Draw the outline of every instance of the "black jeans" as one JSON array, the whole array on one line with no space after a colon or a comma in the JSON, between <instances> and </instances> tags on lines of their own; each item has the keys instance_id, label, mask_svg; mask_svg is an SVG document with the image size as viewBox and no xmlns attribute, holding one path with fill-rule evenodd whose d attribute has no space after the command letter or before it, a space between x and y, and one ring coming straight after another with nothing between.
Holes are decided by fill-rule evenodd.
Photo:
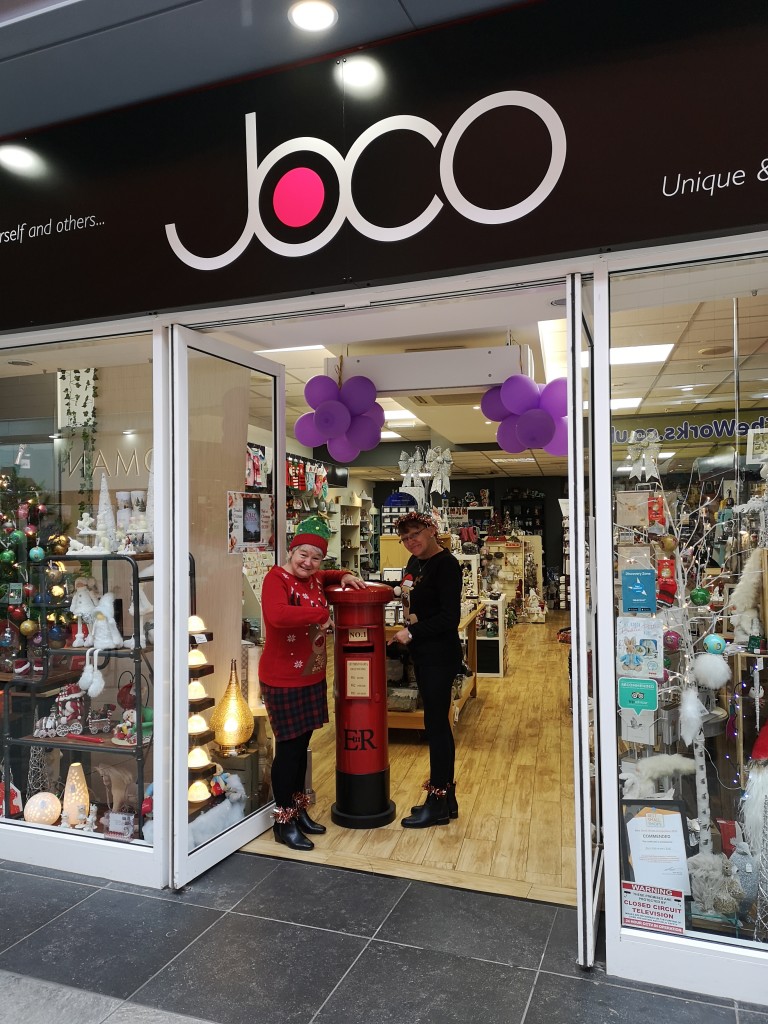
<instances>
[{"instance_id":1,"label":"black jeans","mask_svg":"<svg viewBox=\"0 0 768 1024\"><path fill-rule=\"evenodd\" d=\"M418 664L414 666L418 688L423 702L425 730L429 746L430 764L430 783L437 788L444 788L454 781L455 759L455 745L449 717L453 682L455 674L454 666L448 667L439 664Z\"/></svg>"},{"instance_id":2,"label":"black jeans","mask_svg":"<svg viewBox=\"0 0 768 1024\"><path fill-rule=\"evenodd\" d=\"M288 740L276 742L276 750L271 772L272 786L275 803L278 807L285 808L292 807L295 793L303 793L307 766L307 753L312 733L311 731Z\"/></svg>"}]
</instances>

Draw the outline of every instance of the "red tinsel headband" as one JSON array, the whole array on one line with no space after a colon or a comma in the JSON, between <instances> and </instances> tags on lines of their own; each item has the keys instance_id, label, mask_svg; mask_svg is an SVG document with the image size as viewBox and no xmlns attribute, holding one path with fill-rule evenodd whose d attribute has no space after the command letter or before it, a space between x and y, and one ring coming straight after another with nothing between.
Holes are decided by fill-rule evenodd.
<instances>
[{"instance_id":1,"label":"red tinsel headband","mask_svg":"<svg viewBox=\"0 0 768 1024\"><path fill-rule=\"evenodd\" d=\"M402 534L404 530L410 527L418 525L428 527L437 528L438 525L432 515L426 512L421 512L414 510L398 518L395 523L398 533Z\"/></svg>"}]
</instances>

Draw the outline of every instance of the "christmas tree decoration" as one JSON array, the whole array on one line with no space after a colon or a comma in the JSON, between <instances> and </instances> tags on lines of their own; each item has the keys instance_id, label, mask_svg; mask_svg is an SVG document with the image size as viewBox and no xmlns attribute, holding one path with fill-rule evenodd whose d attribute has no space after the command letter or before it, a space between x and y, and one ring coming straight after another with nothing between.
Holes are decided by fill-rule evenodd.
<instances>
[{"instance_id":1,"label":"christmas tree decoration","mask_svg":"<svg viewBox=\"0 0 768 1024\"><path fill-rule=\"evenodd\" d=\"M691 590L689 597L693 605L700 607L709 604L710 598L709 591L702 587L698 587Z\"/></svg>"},{"instance_id":2,"label":"christmas tree decoration","mask_svg":"<svg viewBox=\"0 0 768 1024\"><path fill-rule=\"evenodd\" d=\"M117 536L115 515L110 496L106 474L102 472L96 526L96 535L100 544L109 552L115 551L117 547Z\"/></svg>"}]
</instances>

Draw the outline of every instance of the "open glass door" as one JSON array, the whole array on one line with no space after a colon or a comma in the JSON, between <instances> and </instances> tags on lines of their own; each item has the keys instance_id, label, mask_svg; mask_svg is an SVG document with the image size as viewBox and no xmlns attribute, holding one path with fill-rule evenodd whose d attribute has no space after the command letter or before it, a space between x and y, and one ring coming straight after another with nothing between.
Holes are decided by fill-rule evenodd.
<instances>
[{"instance_id":1,"label":"open glass door","mask_svg":"<svg viewBox=\"0 0 768 1024\"><path fill-rule=\"evenodd\" d=\"M593 380L592 281L585 282L580 275L570 275L567 284L567 306L569 341L569 515L571 618L571 676L574 740L578 934L578 963L586 968L594 964L598 916L601 896L603 865L598 718L597 658L593 656L597 611L597 592L594 586L594 476L592 459L594 430L593 419Z\"/></svg>"},{"instance_id":2,"label":"open glass door","mask_svg":"<svg viewBox=\"0 0 768 1024\"><path fill-rule=\"evenodd\" d=\"M270 827L272 739L257 687L258 638L261 631L259 596L262 577L284 553L285 451L284 367L176 325L171 337L173 572L171 691L173 714L173 840L172 883L177 889Z\"/></svg>"}]
</instances>

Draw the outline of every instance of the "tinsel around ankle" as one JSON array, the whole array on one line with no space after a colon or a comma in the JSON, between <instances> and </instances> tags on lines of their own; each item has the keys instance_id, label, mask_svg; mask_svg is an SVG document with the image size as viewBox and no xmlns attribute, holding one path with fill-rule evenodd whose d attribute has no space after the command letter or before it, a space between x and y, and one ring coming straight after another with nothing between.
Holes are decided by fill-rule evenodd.
<instances>
[{"instance_id":1,"label":"tinsel around ankle","mask_svg":"<svg viewBox=\"0 0 768 1024\"><path fill-rule=\"evenodd\" d=\"M298 809L295 807L283 808L275 806L272 813L276 824L285 824L295 819L298 815Z\"/></svg>"},{"instance_id":2,"label":"tinsel around ankle","mask_svg":"<svg viewBox=\"0 0 768 1024\"><path fill-rule=\"evenodd\" d=\"M294 805L298 810L307 809L310 804L310 799L308 794L302 792L298 792L293 794L292 798Z\"/></svg>"},{"instance_id":3,"label":"tinsel around ankle","mask_svg":"<svg viewBox=\"0 0 768 1024\"><path fill-rule=\"evenodd\" d=\"M430 780L426 780L422 787L427 793L432 794L438 797L443 797L447 795L448 789L447 788L440 788L433 786Z\"/></svg>"}]
</instances>

